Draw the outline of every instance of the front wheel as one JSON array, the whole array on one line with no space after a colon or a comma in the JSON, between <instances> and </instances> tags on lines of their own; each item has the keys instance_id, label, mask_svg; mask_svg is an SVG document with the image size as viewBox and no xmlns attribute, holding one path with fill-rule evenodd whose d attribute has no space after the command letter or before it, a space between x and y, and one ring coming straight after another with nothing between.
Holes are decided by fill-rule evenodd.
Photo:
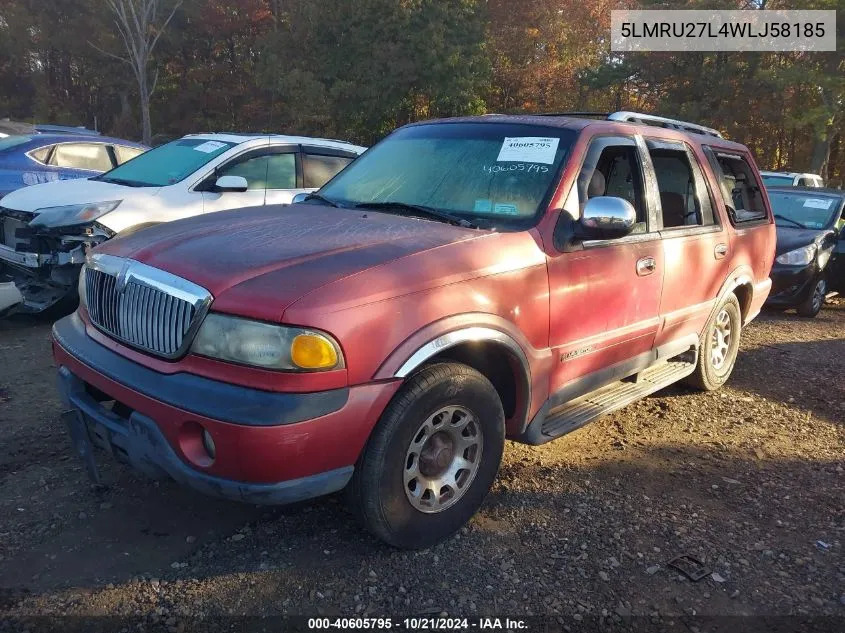
<instances>
[{"instance_id":1,"label":"front wheel","mask_svg":"<svg viewBox=\"0 0 845 633\"><path fill-rule=\"evenodd\" d=\"M724 384L732 373L738 353L741 328L741 312L739 303L735 295L731 294L717 309L708 322L701 339L698 362L695 371L687 378L686 382L697 388L707 391L716 390Z\"/></svg>"},{"instance_id":2,"label":"front wheel","mask_svg":"<svg viewBox=\"0 0 845 633\"><path fill-rule=\"evenodd\" d=\"M463 526L477 511L489 490L498 470L504 446L504 414L500 398L490 381L474 369L458 363L440 363L425 367L403 385L381 417L356 467L350 491L355 510L369 531L389 544L403 548L424 548L443 540Z\"/></svg>"},{"instance_id":3,"label":"front wheel","mask_svg":"<svg viewBox=\"0 0 845 633\"><path fill-rule=\"evenodd\" d=\"M827 290L827 285L824 277L817 280L812 293L804 302L797 306L797 313L803 317L812 318L818 315L825 301Z\"/></svg>"}]
</instances>

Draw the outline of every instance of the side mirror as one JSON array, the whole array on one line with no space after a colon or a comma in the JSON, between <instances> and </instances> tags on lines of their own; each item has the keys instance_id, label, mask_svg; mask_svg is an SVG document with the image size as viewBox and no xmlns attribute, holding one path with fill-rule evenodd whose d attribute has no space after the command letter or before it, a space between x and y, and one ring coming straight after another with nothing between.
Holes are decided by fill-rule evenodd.
<instances>
[{"instance_id":1,"label":"side mirror","mask_svg":"<svg viewBox=\"0 0 845 633\"><path fill-rule=\"evenodd\" d=\"M221 176L216 180L214 188L215 192L244 192L248 190L248 182L244 177L238 176Z\"/></svg>"},{"instance_id":2,"label":"side mirror","mask_svg":"<svg viewBox=\"0 0 845 633\"><path fill-rule=\"evenodd\" d=\"M295 194L292 200L293 205L294 204L299 203L306 201L307 197L310 194L306 193L298 193L296 194Z\"/></svg>"},{"instance_id":3,"label":"side mirror","mask_svg":"<svg viewBox=\"0 0 845 633\"><path fill-rule=\"evenodd\" d=\"M636 223L636 212L634 208L628 201L617 197L602 196L589 199L585 204L581 218L577 223L576 236L583 240L593 240L621 238L631 233Z\"/></svg>"}]
</instances>

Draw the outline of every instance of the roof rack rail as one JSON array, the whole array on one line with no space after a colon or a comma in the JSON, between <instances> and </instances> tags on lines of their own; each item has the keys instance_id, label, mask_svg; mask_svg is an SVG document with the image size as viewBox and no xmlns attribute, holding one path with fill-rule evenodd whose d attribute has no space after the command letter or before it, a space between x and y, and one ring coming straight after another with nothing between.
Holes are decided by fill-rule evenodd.
<instances>
[{"instance_id":1,"label":"roof rack rail","mask_svg":"<svg viewBox=\"0 0 845 633\"><path fill-rule=\"evenodd\" d=\"M567 112L537 113L537 116L559 116L564 117L587 118L607 119L610 117L610 113L604 112L578 111L569 111Z\"/></svg>"},{"instance_id":2,"label":"roof rack rail","mask_svg":"<svg viewBox=\"0 0 845 633\"><path fill-rule=\"evenodd\" d=\"M537 113L536 116L554 116L584 118L592 118L642 124L672 129L721 138L725 138L718 130L694 123L658 116L628 111L620 111L611 113L601 112L592 112L575 111L571 112Z\"/></svg>"},{"instance_id":3,"label":"roof rack rail","mask_svg":"<svg viewBox=\"0 0 845 633\"><path fill-rule=\"evenodd\" d=\"M619 111L607 115L608 120L629 122L673 129L720 138L724 138L722 134L718 130L697 124L669 118L635 112L625 111Z\"/></svg>"}]
</instances>

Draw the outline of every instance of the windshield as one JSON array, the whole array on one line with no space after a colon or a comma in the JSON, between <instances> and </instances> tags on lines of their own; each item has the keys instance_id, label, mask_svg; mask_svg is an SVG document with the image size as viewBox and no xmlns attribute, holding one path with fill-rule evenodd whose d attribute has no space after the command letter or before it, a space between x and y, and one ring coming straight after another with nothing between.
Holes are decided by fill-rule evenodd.
<instances>
[{"instance_id":1,"label":"windshield","mask_svg":"<svg viewBox=\"0 0 845 633\"><path fill-rule=\"evenodd\" d=\"M765 187L772 186L791 186L793 183L793 176L769 175L762 175L763 182Z\"/></svg>"},{"instance_id":2,"label":"windshield","mask_svg":"<svg viewBox=\"0 0 845 633\"><path fill-rule=\"evenodd\" d=\"M431 208L488 228L519 229L533 225L552 193L551 189L575 136L572 130L517 124L491 123L434 123L400 129L365 153L320 190L322 196L344 206L390 202Z\"/></svg>"},{"instance_id":3,"label":"windshield","mask_svg":"<svg viewBox=\"0 0 845 633\"><path fill-rule=\"evenodd\" d=\"M0 138L0 152L26 143L32 140L32 136L9 136L5 138Z\"/></svg>"},{"instance_id":4,"label":"windshield","mask_svg":"<svg viewBox=\"0 0 845 633\"><path fill-rule=\"evenodd\" d=\"M190 138L176 140L148 151L104 174L92 179L96 180L141 187L155 187L171 185L181 181L206 164L235 145L230 142Z\"/></svg>"},{"instance_id":5,"label":"windshield","mask_svg":"<svg viewBox=\"0 0 845 633\"><path fill-rule=\"evenodd\" d=\"M824 229L832 227L836 219L840 198L835 196L823 196L817 194L769 191L769 197L777 226L788 228Z\"/></svg>"}]
</instances>

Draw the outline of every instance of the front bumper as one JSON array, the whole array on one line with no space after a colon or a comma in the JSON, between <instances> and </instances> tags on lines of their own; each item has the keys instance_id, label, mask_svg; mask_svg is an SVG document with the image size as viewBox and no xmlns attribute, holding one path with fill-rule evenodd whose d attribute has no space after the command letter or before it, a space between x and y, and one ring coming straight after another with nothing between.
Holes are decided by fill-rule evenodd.
<instances>
[{"instance_id":1,"label":"front bumper","mask_svg":"<svg viewBox=\"0 0 845 633\"><path fill-rule=\"evenodd\" d=\"M766 305L793 306L803 303L810 296L821 273L814 261L806 266L788 266L777 264L773 266L770 275L772 282L772 289Z\"/></svg>"},{"instance_id":2,"label":"front bumper","mask_svg":"<svg viewBox=\"0 0 845 633\"><path fill-rule=\"evenodd\" d=\"M184 373L161 375L104 347L87 336L84 324L76 314L58 321L53 330L53 344L62 398L68 410L63 415L74 445L95 482L98 478L93 448L98 448L151 477L168 477L205 494L257 504L285 504L330 493L345 487L352 475L354 464L383 408L398 388L399 383L378 383L319 393L276 393L238 386ZM217 449L214 460L203 449L201 437L203 429L210 434Z\"/></svg>"}]
</instances>

